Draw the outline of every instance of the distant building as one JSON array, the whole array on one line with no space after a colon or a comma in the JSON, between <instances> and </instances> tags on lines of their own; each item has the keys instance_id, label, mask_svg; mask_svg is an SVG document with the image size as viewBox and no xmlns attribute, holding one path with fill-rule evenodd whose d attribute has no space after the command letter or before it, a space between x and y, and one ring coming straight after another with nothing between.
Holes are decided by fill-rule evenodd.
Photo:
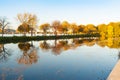
<instances>
[{"instance_id":1,"label":"distant building","mask_svg":"<svg viewBox=\"0 0 120 80\"><path fill-rule=\"evenodd\" d=\"M17 30L11 29L5 29L4 32L4 34L14 34L16 31Z\"/></svg>"}]
</instances>

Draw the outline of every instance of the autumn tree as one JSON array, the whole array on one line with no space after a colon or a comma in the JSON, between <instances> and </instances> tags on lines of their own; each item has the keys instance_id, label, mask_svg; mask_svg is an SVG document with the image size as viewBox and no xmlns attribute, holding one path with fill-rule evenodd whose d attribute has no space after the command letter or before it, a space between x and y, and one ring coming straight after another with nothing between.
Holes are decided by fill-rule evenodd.
<instances>
[{"instance_id":1,"label":"autumn tree","mask_svg":"<svg viewBox=\"0 0 120 80\"><path fill-rule=\"evenodd\" d=\"M2 31L2 38L4 34L4 30L9 24L9 23L5 17L1 17L3 18L0 18L0 27Z\"/></svg>"},{"instance_id":2,"label":"autumn tree","mask_svg":"<svg viewBox=\"0 0 120 80\"><path fill-rule=\"evenodd\" d=\"M79 25L78 24L78 29L79 33L83 33L85 26L86 25L81 25L83 24Z\"/></svg>"},{"instance_id":3,"label":"autumn tree","mask_svg":"<svg viewBox=\"0 0 120 80\"><path fill-rule=\"evenodd\" d=\"M72 23L70 26L71 30L73 34L77 33L79 28L78 27L76 24L77 23Z\"/></svg>"},{"instance_id":4,"label":"autumn tree","mask_svg":"<svg viewBox=\"0 0 120 80\"><path fill-rule=\"evenodd\" d=\"M100 35L101 36L100 39L103 40L106 38L107 32L107 25L105 24L100 24L96 27L98 28L98 32Z\"/></svg>"},{"instance_id":5,"label":"autumn tree","mask_svg":"<svg viewBox=\"0 0 120 80\"><path fill-rule=\"evenodd\" d=\"M31 13L30 18L28 22L29 26L30 26L31 36L33 36L33 30L34 32L37 25L38 20L36 15L34 14L32 15Z\"/></svg>"},{"instance_id":6,"label":"autumn tree","mask_svg":"<svg viewBox=\"0 0 120 80\"><path fill-rule=\"evenodd\" d=\"M108 38L109 37L111 36L112 37L119 37L120 35L120 22L110 22L107 27Z\"/></svg>"},{"instance_id":7,"label":"autumn tree","mask_svg":"<svg viewBox=\"0 0 120 80\"><path fill-rule=\"evenodd\" d=\"M114 35L115 37L119 37L120 35L120 22L116 22L114 25Z\"/></svg>"},{"instance_id":8,"label":"autumn tree","mask_svg":"<svg viewBox=\"0 0 120 80\"><path fill-rule=\"evenodd\" d=\"M109 23L107 26L107 36L108 38L112 38L114 34L114 23Z\"/></svg>"},{"instance_id":9,"label":"autumn tree","mask_svg":"<svg viewBox=\"0 0 120 80\"><path fill-rule=\"evenodd\" d=\"M49 23L45 23L45 24L40 25L40 29L43 30L45 36L47 34L47 30L51 29L50 28L50 24Z\"/></svg>"},{"instance_id":10,"label":"autumn tree","mask_svg":"<svg viewBox=\"0 0 120 80\"><path fill-rule=\"evenodd\" d=\"M37 24L38 20L36 15L35 14L25 13L23 14L19 14L17 15L17 19L21 24L25 24L29 25L31 34L31 36L33 36L33 32Z\"/></svg>"},{"instance_id":11,"label":"autumn tree","mask_svg":"<svg viewBox=\"0 0 120 80\"><path fill-rule=\"evenodd\" d=\"M97 31L96 27L92 24L87 24L85 28L84 27L84 32L87 33L92 33L97 32Z\"/></svg>"},{"instance_id":12,"label":"autumn tree","mask_svg":"<svg viewBox=\"0 0 120 80\"><path fill-rule=\"evenodd\" d=\"M57 32L59 27L60 27L61 24L60 21L56 20L57 21L53 21L52 26L52 28L54 32L55 36L57 36Z\"/></svg>"},{"instance_id":13,"label":"autumn tree","mask_svg":"<svg viewBox=\"0 0 120 80\"><path fill-rule=\"evenodd\" d=\"M61 29L64 34L67 34L67 32L69 29L70 24L66 21L63 21L61 24L61 28L63 29Z\"/></svg>"},{"instance_id":14,"label":"autumn tree","mask_svg":"<svg viewBox=\"0 0 120 80\"><path fill-rule=\"evenodd\" d=\"M24 23L20 25L17 30L22 33L24 34L25 37L27 35L25 34L31 30L31 29L29 25L25 23Z\"/></svg>"}]
</instances>

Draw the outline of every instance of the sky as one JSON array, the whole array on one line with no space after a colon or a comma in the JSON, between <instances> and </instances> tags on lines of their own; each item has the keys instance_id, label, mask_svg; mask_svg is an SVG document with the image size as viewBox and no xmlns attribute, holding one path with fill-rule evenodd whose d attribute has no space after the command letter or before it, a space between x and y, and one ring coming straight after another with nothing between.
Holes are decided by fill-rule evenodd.
<instances>
[{"instance_id":1,"label":"sky","mask_svg":"<svg viewBox=\"0 0 120 80\"><path fill-rule=\"evenodd\" d=\"M67 21L71 23L82 24L86 25L87 24L94 24L96 25L104 23L108 24L110 22L116 22L120 21L120 5L120 0L0 0L0 17L5 16L11 24L12 28L16 29L20 24L16 19L17 14L20 13L29 13L36 14L39 20L38 25L48 22L51 23L55 20L60 20L61 22L66 20Z\"/></svg>"}]
</instances>

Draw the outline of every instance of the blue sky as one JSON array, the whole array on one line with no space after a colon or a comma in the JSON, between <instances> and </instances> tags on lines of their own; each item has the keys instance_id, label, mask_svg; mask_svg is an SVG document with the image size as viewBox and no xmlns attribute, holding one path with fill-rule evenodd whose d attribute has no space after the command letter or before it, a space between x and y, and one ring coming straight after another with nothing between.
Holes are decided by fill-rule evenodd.
<instances>
[{"instance_id":1,"label":"blue sky","mask_svg":"<svg viewBox=\"0 0 120 80\"><path fill-rule=\"evenodd\" d=\"M120 0L0 0L0 16L6 16L11 23L14 29L15 27L16 29L19 24L16 20L16 15L19 13L23 13L27 12L32 13L37 15L39 19L39 21L38 25L43 24L41 23L47 22L51 23L52 21L57 20L63 21L66 20L72 23L76 22L78 24L87 24L91 23L96 25L102 23L108 23L112 21L114 22L116 21L120 21L120 5Z\"/></svg>"}]
</instances>

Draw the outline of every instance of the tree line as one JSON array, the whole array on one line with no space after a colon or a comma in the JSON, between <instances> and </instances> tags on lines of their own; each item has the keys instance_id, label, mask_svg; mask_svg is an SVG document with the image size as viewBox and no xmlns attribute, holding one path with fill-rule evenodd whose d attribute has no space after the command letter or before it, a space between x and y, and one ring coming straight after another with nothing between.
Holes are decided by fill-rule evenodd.
<instances>
[{"instance_id":1,"label":"tree line","mask_svg":"<svg viewBox=\"0 0 120 80\"><path fill-rule=\"evenodd\" d=\"M31 36L33 36L33 33L37 31L35 31L37 27L41 32L41 35L42 33L45 37L47 34L51 35L49 34L54 34L56 37L58 34L62 35L71 34L69 35L76 34L91 34L98 33L103 37L101 38L112 37L119 37L120 35L119 30L120 32L120 22L111 22L108 24L101 24L97 25L91 24L84 25L82 24L78 25L75 23L69 23L68 21L64 21L62 22L58 20L56 20L51 23L44 23L38 26L38 17L34 14L28 13L24 13L22 14L18 14L16 18L18 19L16 20L20 22L20 23L16 31L25 35L23 36L26 36L26 33L31 33ZM5 18L0 18L0 29L3 37L5 26L6 28L9 24L9 23Z\"/></svg>"}]
</instances>

